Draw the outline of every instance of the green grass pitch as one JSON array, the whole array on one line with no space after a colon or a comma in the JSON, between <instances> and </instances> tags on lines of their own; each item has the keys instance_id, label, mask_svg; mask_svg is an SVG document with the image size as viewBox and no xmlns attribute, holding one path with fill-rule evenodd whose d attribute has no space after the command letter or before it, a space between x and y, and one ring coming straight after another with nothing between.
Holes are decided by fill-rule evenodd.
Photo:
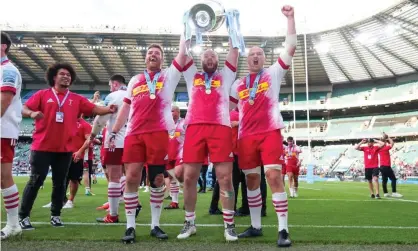
<instances>
[{"instance_id":1,"label":"green grass pitch","mask_svg":"<svg viewBox=\"0 0 418 251\"><path fill-rule=\"evenodd\" d=\"M196 211L197 219L197 235L179 242L176 237L184 220L184 210L163 210L161 218L162 229L169 235L169 240L162 242L149 237L150 227L149 193L139 192L139 196L143 209L137 219L137 241L132 248L120 243L120 239L123 235L125 218L123 204L119 209L121 225L97 225L94 218L104 216L105 212L95 210L107 200L107 182L102 178L93 188L94 196L85 196L82 186L75 200L75 209L63 209L62 216L65 228L54 228L49 225L50 210L42 207L50 201L51 181L48 177L44 189L40 190L32 211L31 220L36 230L23 232L22 238L16 238L2 242L2 249L7 250L125 250L135 248L141 250L271 250L277 249L275 243L277 236L277 218L272 206L270 193L267 202L267 217L262 218L264 236L256 239L240 239L238 243L225 243L223 236L222 217L208 215L208 209L212 193L199 194ZM398 189L405 197L401 199L388 199L374 200L369 198L367 183L339 182L323 182L312 184L300 183L299 198L289 198L289 221L291 238L294 244L293 250L364 250L391 250L418 250L418 186L400 184ZM250 217L236 217L237 232L242 232L250 223ZM19 177L15 179L21 194L28 177ZM5 211L2 203L2 227L5 220ZM183 198L180 194L180 208ZM165 200L166 205L171 201Z\"/></svg>"}]
</instances>

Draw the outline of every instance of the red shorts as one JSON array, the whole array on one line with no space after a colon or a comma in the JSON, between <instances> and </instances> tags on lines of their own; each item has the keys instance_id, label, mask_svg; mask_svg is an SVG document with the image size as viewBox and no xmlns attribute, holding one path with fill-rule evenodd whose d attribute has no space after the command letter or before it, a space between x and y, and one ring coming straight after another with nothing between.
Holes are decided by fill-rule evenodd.
<instances>
[{"instance_id":1,"label":"red shorts","mask_svg":"<svg viewBox=\"0 0 418 251\"><path fill-rule=\"evenodd\" d=\"M300 168L296 166L287 166L286 168L286 172L289 173L293 173L295 175L299 175L299 172Z\"/></svg>"},{"instance_id":2,"label":"red shorts","mask_svg":"<svg viewBox=\"0 0 418 251\"><path fill-rule=\"evenodd\" d=\"M103 163L101 164L108 165L122 165L123 152L123 148L117 148L113 150L115 151L109 151L109 149L107 147L103 152L104 156L103 157Z\"/></svg>"},{"instance_id":3,"label":"red shorts","mask_svg":"<svg viewBox=\"0 0 418 251\"><path fill-rule=\"evenodd\" d=\"M286 173L286 165L284 162L282 165L282 170L281 171L282 175L285 175Z\"/></svg>"},{"instance_id":4,"label":"red shorts","mask_svg":"<svg viewBox=\"0 0 418 251\"><path fill-rule=\"evenodd\" d=\"M17 140L15 139L1 138L1 163L13 163L14 155L15 151L14 151Z\"/></svg>"},{"instance_id":5,"label":"red shorts","mask_svg":"<svg viewBox=\"0 0 418 251\"><path fill-rule=\"evenodd\" d=\"M167 131L159 131L155 132L133 135L128 135L125 139L124 146L123 163L146 163L149 165L165 165L167 161L167 156L169 137Z\"/></svg>"},{"instance_id":6,"label":"red shorts","mask_svg":"<svg viewBox=\"0 0 418 251\"><path fill-rule=\"evenodd\" d=\"M204 159L204 161L202 165L207 165L205 166L209 165L209 158L207 155Z\"/></svg>"},{"instance_id":7,"label":"red shorts","mask_svg":"<svg viewBox=\"0 0 418 251\"><path fill-rule=\"evenodd\" d=\"M181 165L183 163L182 160L183 159L178 159L176 160L172 160L168 161L168 163L166 165L166 170L170 170L175 168L177 166Z\"/></svg>"},{"instance_id":8,"label":"red shorts","mask_svg":"<svg viewBox=\"0 0 418 251\"><path fill-rule=\"evenodd\" d=\"M205 158L207 162L208 155L212 163L227 162L233 162L232 147L232 135L230 127L221 125L205 124L194 124L187 127L183 151L183 159L184 163L205 163Z\"/></svg>"},{"instance_id":9,"label":"red shorts","mask_svg":"<svg viewBox=\"0 0 418 251\"><path fill-rule=\"evenodd\" d=\"M256 168L257 166L266 165L275 165L282 164L285 162L280 158L283 154L283 149L282 138L280 130L272 131L260 134L252 135L239 139L238 144L238 152L239 167L244 170Z\"/></svg>"},{"instance_id":10,"label":"red shorts","mask_svg":"<svg viewBox=\"0 0 418 251\"><path fill-rule=\"evenodd\" d=\"M100 150L100 160L103 165L105 153L106 152L104 148Z\"/></svg>"}]
</instances>

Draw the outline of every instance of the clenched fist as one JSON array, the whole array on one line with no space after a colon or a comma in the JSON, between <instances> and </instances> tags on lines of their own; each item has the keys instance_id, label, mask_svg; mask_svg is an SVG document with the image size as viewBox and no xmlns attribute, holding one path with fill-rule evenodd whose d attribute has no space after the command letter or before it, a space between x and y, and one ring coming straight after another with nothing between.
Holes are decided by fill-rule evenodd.
<instances>
[{"instance_id":1,"label":"clenched fist","mask_svg":"<svg viewBox=\"0 0 418 251\"><path fill-rule=\"evenodd\" d=\"M282 10L283 16L284 14L287 18L291 17L294 17L294 9L293 7L289 5L285 5L284 7L283 5L281 12Z\"/></svg>"}]
</instances>

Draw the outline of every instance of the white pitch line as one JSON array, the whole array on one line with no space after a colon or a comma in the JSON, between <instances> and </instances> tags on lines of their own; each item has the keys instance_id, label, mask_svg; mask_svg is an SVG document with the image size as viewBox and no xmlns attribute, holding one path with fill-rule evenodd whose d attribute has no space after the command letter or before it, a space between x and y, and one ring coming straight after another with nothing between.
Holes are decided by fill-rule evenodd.
<instances>
[{"instance_id":1,"label":"white pitch line","mask_svg":"<svg viewBox=\"0 0 418 251\"><path fill-rule=\"evenodd\" d=\"M385 199L393 201L400 201L407 202L418 203L418 201L414 200L409 200L397 198L386 197Z\"/></svg>"},{"instance_id":2,"label":"white pitch line","mask_svg":"<svg viewBox=\"0 0 418 251\"><path fill-rule=\"evenodd\" d=\"M323 189L314 188L302 187L298 187L302 189L314 190L319 191Z\"/></svg>"},{"instance_id":3,"label":"white pitch line","mask_svg":"<svg viewBox=\"0 0 418 251\"><path fill-rule=\"evenodd\" d=\"M290 201L337 201L356 202L401 202L418 203L418 201L410 200L406 200L398 199L390 198L392 199L387 198L379 200L373 199L366 200L350 199L335 199L317 198L291 198Z\"/></svg>"},{"instance_id":4,"label":"white pitch line","mask_svg":"<svg viewBox=\"0 0 418 251\"><path fill-rule=\"evenodd\" d=\"M289 227L298 228L331 228L354 229L417 229L418 231L418 226L349 226L341 225L343 226L335 225L289 225ZM64 225L87 226L125 226L127 223L118 223L106 224L102 223L80 222L64 222ZM196 224L197 227L223 227L223 224ZM159 226L174 227L181 227L185 225L181 224L162 224ZM31 222L36 228L36 225L50 225L50 222ZM277 228L277 225L261 225L265 228ZM150 224L136 224L136 226L143 227L150 227ZM248 227L248 225L236 225L236 227ZM1 222L2 224L7 223L5 222Z\"/></svg>"}]
</instances>

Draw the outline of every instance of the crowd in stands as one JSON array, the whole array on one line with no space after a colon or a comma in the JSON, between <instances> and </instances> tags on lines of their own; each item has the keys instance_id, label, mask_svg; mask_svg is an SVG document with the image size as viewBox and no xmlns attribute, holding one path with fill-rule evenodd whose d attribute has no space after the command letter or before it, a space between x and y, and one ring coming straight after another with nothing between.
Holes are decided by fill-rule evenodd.
<instances>
[{"instance_id":1,"label":"crowd in stands","mask_svg":"<svg viewBox=\"0 0 418 251\"><path fill-rule=\"evenodd\" d=\"M342 173L346 176L356 177L360 177L364 176L363 154L355 150L353 145L331 145L327 146L316 146L312 148L312 157L310 162L314 165L314 174L323 177L331 177L337 173ZM418 141L410 141L412 142L397 143L391 151L393 169L398 177L418 176ZM29 159L30 142L19 142L16 148L16 156L14 162L13 173L26 173L30 170ZM307 166L309 162L309 154L308 147L302 147L302 152L300 156L303 161L300 170L300 175L306 175L307 171ZM98 173L102 172L99 156L100 149L100 145L94 145L94 151L95 155L94 164Z\"/></svg>"},{"instance_id":2,"label":"crowd in stands","mask_svg":"<svg viewBox=\"0 0 418 251\"><path fill-rule=\"evenodd\" d=\"M364 137L372 137L385 131L389 133L400 132L418 132L418 112L406 112L392 115L367 116L354 118L323 120L316 120L310 121L310 131L307 130L307 121L287 122L283 132L284 137L291 135L297 138L304 138L309 133L313 139L332 137L341 138L343 133L357 138ZM314 174L323 177L329 177L337 173L342 173L347 176L358 177L364 176L364 170L362 153L355 151L352 145L331 145L322 147L313 147L311 162L314 166ZM352 90L350 94L346 90L334 91L332 96L325 93L315 93L311 94L312 104L324 104L356 97L366 97L365 100L382 99L389 97L384 93L391 93L399 91L418 94L418 82L412 82L401 85L406 88L401 88L397 85L388 85L378 89L374 88L361 90ZM396 144L391 151L393 166L398 177L418 176L418 142ZM29 168L29 146L27 142L19 142L13 172L27 172ZM90 99L95 103L102 103L107 93L82 91L78 93ZM23 119L21 126L21 135L32 135L34 125L32 119ZM308 147L303 147L301 157L303 161L300 171L301 176L306 174L309 155ZM98 166L98 171L102 171L99 156L99 145L94 148L95 155L94 164ZM290 94L281 94L281 99L286 100L287 104L293 100ZM33 91L25 91L22 100L29 98ZM301 102L305 95L296 94L296 102ZM85 118L91 124L94 118Z\"/></svg>"}]
</instances>

